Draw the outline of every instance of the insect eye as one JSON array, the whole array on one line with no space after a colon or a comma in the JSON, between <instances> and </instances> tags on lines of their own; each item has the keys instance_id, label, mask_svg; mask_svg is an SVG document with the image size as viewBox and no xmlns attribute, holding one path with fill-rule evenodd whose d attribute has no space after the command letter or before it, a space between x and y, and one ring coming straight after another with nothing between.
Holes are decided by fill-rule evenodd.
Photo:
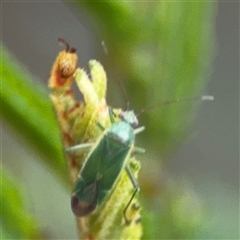
<instances>
[{"instance_id":1,"label":"insect eye","mask_svg":"<svg viewBox=\"0 0 240 240\"><path fill-rule=\"evenodd\" d=\"M124 120L125 116L125 114L126 113L122 112L119 114L119 118L122 120Z\"/></svg>"},{"instance_id":2,"label":"insect eye","mask_svg":"<svg viewBox=\"0 0 240 240\"><path fill-rule=\"evenodd\" d=\"M133 124L131 124L133 128L136 128L139 124L139 123L137 119L136 119L131 123Z\"/></svg>"}]
</instances>

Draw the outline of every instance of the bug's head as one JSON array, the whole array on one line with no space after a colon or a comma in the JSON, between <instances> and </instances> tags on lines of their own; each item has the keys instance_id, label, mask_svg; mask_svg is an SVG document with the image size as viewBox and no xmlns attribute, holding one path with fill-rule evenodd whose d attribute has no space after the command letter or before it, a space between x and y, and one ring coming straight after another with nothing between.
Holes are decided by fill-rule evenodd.
<instances>
[{"instance_id":1,"label":"bug's head","mask_svg":"<svg viewBox=\"0 0 240 240\"><path fill-rule=\"evenodd\" d=\"M134 128L136 128L137 127L139 123L137 118L134 112L132 111L125 111L127 112L122 112L119 114L119 118L123 121L124 121L130 125Z\"/></svg>"}]
</instances>

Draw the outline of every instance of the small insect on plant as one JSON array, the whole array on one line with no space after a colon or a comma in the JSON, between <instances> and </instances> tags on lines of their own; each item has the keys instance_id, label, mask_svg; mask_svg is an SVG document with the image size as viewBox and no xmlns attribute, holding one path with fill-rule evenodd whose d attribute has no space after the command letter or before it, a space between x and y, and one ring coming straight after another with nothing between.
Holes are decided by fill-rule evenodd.
<instances>
[{"instance_id":1,"label":"small insect on plant","mask_svg":"<svg viewBox=\"0 0 240 240\"><path fill-rule=\"evenodd\" d=\"M71 48L67 42L64 39L60 38L57 40L67 48L64 51L60 52L53 66L50 77L49 82L49 87L53 89L59 88L64 86L65 87L70 85L72 81L72 77L77 67L77 57L76 50L75 48Z\"/></svg>"},{"instance_id":2,"label":"small insect on plant","mask_svg":"<svg viewBox=\"0 0 240 240\"><path fill-rule=\"evenodd\" d=\"M78 226L81 232L90 239L140 239L142 232L140 210L136 194L138 193L139 189L137 178L137 174L141 164L131 156L135 153L142 153L146 150L135 146L135 137L145 129L145 127L139 127L137 117L139 114L147 111L143 109L136 115L133 111L129 111L127 105L127 111L116 110L108 107L105 99L107 80L106 74L101 64L95 60L89 61L91 80L83 69L77 67L77 57L76 50L70 47L68 43L62 39L58 40L66 46L65 51L60 52L54 64L49 81L49 86L52 90L51 99L55 108L62 134L70 178L73 188L71 198L71 207L73 212L77 217ZM200 98L197 97L173 100L150 107L148 111L160 106L184 101L199 100L212 100L212 96L204 96ZM84 101L79 102L75 99L73 90L71 85L74 78L78 88L84 97ZM126 100L126 94L122 88Z\"/></svg>"},{"instance_id":3,"label":"small insect on plant","mask_svg":"<svg viewBox=\"0 0 240 240\"><path fill-rule=\"evenodd\" d=\"M86 158L80 171L72 192L71 205L73 213L79 217L83 217L93 212L97 207L101 205L114 188L116 184L121 172L125 169L134 189L132 196L124 209L124 216L126 223L130 223L132 221L127 218L127 210L139 189L138 183L134 176L129 165L129 160L132 153L144 153L146 150L134 146L135 142L135 135L143 131L146 127L138 127L138 121L136 116L133 111L120 112L119 119L121 120L115 123L113 110L109 109L109 115L111 123L110 127L106 129L97 121L97 125L102 131L102 133L94 144L89 143L81 144L71 147L66 150L68 153L86 150L92 148ZM199 100L212 100L212 96L204 96L200 98L192 98L180 99L163 103L160 105L172 104L180 101ZM144 108L140 113L145 112Z\"/></svg>"},{"instance_id":4,"label":"small insect on plant","mask_svg":"<svg viewBox=\"0 0 240 240\"><path fill-rule=\"evenodd\" d=\"M142 153L146 150L134 146L135 140L135 135L141 132L146 128L142 127L138 127L138 121L133 111L122 112L118 117L122 120L115 123L113 110L109 109L109 114L111 125L107 130L98 121L97 125L102 131L102 133L95 144L80 144L67 149L67 153L88 149L92 147L82 167L72 193L71 205L73 213L80 217L86 216L96 209L96 207L101 205L107 196L114 187L122 170L125 169L130 179L135 190L134 191L131 198L124 209L124 217L127 224L131 221L127 217L126 212L139 189L138 183L133 174L129 165L129 161L131 153Z\"/></svg>"}]
</instances>

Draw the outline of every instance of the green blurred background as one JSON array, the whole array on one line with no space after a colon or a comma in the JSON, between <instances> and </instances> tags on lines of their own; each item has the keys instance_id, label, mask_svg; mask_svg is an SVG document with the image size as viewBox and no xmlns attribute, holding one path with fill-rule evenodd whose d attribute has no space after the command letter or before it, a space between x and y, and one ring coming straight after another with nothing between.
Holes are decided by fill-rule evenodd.
<instances>
[{"instance_id":1,"label":"green blurred background","mask_svg":"<svg viewBox=\"0 0 240 240\"><path fill-rule=\"evenodd\" d=\"M2 18L2 30L1 41L11 54L24 66L21 70L33 81L30 90L36 88L33 98L43 98L42 112L36 112L36 117L41 116L44 120L33 119L38 131L30 130L29 112L22 112L20 120L18 114L3 106L2 136L1 140L4 171L3 184L14 187L7 189L9 199L15 199L8 205L19 206L18 210L11 208L13 212L3 212L2 234L10 238L39 234L51 239L77 239L74 217L70 211L69 194L65 187L66 179L63 169L62 154L54 155L61 147L52 115L48 116L50 103L46 95L47 81L52 64L57 54L61 49L56 41L60 37L65 38L72 46L77 48L81 67L88 69L88 60L93 59L100 60L109 76L108 105L125 108L126 103L117 82L121 81L125 87L130 105L137 113L141 108L157 107L139 117L140 123L146 127L145 133L139 138L138 145L147 149L146 155L139 157L143 166L140 178L144 211L143 220L146 239L239 239L239 134L238 130L239 118L239 3L229 2L210 3L171 2L140 3L132 2L94 2L74 3L29 1L31 2L3 2L1 6ZM157 106L163 101L203 94L213 94L216 101L203 103L196 116L194 110L200 103L180 103L169 106ZM22 88L17 85L8 88L8 93L2 92L3 97L16 97L26 94L18 90L24 88L24 80ZM47 139L36 139L44 131L51 136ZM58 144L51 153L47 151L56 140ZM14 188L21 189L22 197L14 192ZM104 41L108 51L106 55L101 44ZM60 160L51 162L51 156L57 156ZM62 173L53 174L49 167ZM10 224L12 216L16 219L14 224ZM27 214L20 207L25 204ZM32 226L25 224L31 218ZM1 64L12 65L10 60ZM209 83L204 86L204 82L209 79ZM63 178L63 182L59 181L59 176ZM5 205L6 195L2 199ZM24 204L18 203L24 198ZM8 180L9 175L15 176ZM24 226L18 228L16 224ZM32 103L33 108L37 106Z\"/></svg>"}]
</instances>

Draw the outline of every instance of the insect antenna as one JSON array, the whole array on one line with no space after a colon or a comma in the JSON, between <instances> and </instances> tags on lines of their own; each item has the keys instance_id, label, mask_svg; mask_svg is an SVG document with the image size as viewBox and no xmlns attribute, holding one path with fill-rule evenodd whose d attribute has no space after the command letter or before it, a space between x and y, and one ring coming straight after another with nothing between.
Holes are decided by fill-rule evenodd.
<instances>
[{"instance_id":1,"label":"insect antenna","mask_svg":"<svg viewBox=\"0 0 240 240\"><path fill-rule=\"evenodd\" d=\"M106 55L108 55L108 51L107 46L106 47L105 41L102 41L101 43L103 50Z\"/></svg>"},{"instance_id":2,"label":"insect antenna","mask_svg":"<svg viewBox=\"0 0 240 240\"><path fill-rule=\"evenodd\" d=\"M126 90L122 82L118 79L116 79L118 85L121 90L122 93L125 101L126 103L126 111L128 111L130 106L129 100L127 94ZM101 43L103 50L106 55L108 54L108 49L106 44L103 40Z\"/></svg>"},{"instance_id":3,"label":"insect antenna","mask_svg":"<svg viewBox=\"0 0 240 240\"><path fill-rule=\"evenodd\" d=\"M206 95L199 97L200 96L194 97L189 97L183 98L172 100L166 101L153 106L148 107L146 111L146 108L141 109L136 115L137 117L141 114L145 112L148 112L155 108L160 106L164 106L172 104L181 102L198 101L210 101L214 100L214 97L210 95Z\"/></svg>"},{"instance_id":4,"label":"insect antenna","mask_svg":"<svg viewBox=\"0 0 240 240\"><path fill-rule=\"evenodd\" d=\"M126 111L130 111L129 110L130 105L129 100L127 96L126 90L124 86L121 81L120 82L117 78L117 81L122 92L126 105Z\"/></svg>"}]
</instances>

